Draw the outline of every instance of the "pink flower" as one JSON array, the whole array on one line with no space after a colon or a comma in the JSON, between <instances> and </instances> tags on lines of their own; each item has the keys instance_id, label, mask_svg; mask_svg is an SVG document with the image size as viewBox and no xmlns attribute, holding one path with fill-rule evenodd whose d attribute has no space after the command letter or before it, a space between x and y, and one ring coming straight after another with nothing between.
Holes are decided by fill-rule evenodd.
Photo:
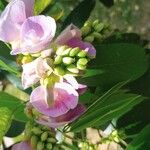
<instances>
[{"instance_id":1,"label":"pink flower","mask_svg":"<svg viewBox=\"0 0 150 150\"><path fill-rule=\"evenodd\" d=\"M41 113L47 116L53 117L57 117L65 114L70 110L75 108L77 106L78 102L78 96L79 96L77 91L69 84L64 82L60 83L55 83L54 87L48 88L46 88L42 86L37 87L31 94L30 98L30 102L33 106L34 107Z\"/></svg>"},{"instance_id":2,"label":"pink flower","mask_svg":"<svg viewBox=\"0 0 150 150\"><path fill-rule=\"evenodd\" d=\"M27 52L31 53L35 53L40 51L47 47L51 41L55 34L56 28L56 24L54 19L48 16L42 16L44 15L36 16L32 16L33 14L33 8L34 0L12 0L8 5L2 14L0 18L0 40L4 41L5 42L9 42L12 46L12 50L11 54L15 55L21 53Z\"/></svg>"},{"instance_id":3,"label":"pink flower","mask_svg":"<svg viewBox=\"0 0 150 150\"><path fill-rule=\"evenodd\" d=\"M91 58L95 58L96 54L96 51L94 47L91 43L85 42L82 41L82 37L81 37L82 35L80 29L79 29L74 25L72 24L70 25L63 31L62 32L57 38L56 41L55 39L56 44L61 45L67 45L73 48L75 47L79 47L80 49L84 50L89 54L87 55Z\"/></svg>"},{"instance_id":4,"label":"pink flower","mask_svg":"<svg viewBox=\"0 0 150 150\"><path fill-rule=\"evenodd\" d=\"M23 65L22 68L23 66L22 81L22 85L24 89L25 89L33 85L34 84L36 84L41 78L42 77L45 75L46 71L51 69L49 65L47 63L46 59L44 59L40 57L31 62Z\"/></svg>"},{"instance_id":5,"label":"pink flower","mask_svg":"<svg viewBox=\"0 0 150 150\"><path fill-rule=\"evenodd\" d=\"M34 150L30 145L29 143L24 141L25 142L21 142L17 144L13 145L13 146L11 150Z\"/></svg>"},{"instance_id":6,"label":"pink flower","mask_svg":"<svg viewBox=\"0 0 150 150\"><path fill-rule=\"evenodd\" d=\"M49 117L44 115L40 116L37 120L38 123L44 125L54 128L56 128L64 126L64 125L74 121L75 120L82 114L85 112L85 107L83 105L79 104L75 107L75 108L68 111L67 113L57 117Z\"/></svg>"}]
</instances>

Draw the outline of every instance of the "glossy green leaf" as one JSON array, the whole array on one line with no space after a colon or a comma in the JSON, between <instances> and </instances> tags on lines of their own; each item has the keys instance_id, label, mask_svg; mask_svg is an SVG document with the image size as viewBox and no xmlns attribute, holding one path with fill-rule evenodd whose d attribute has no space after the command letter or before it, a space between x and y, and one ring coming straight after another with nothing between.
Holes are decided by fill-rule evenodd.
<instances>
[{"instance_id":1,"label":"glossy green leaf","mask_svg":"<svg viewBox=\"0 0 150 150\"><path fill-rule=\"evenodd\" d=\"M148 60L146 55L144 49L140 47L137 45L131 44L120 43L116 44L104 44L96 46L95 45L97 52L96 59L91 60L90 69L99 69L99 73L100 74L87 77L86 76L79 80L81 82L86 84L90 86L107 86L107 85L111 86L118 82L130 79L134 80L140 77L147 71L148 67Z\"/></svg>"},{"instance_id":2,"label":"glossy green leaf","mask_svg":"<svg viewBox=\"0 0 150 150\"><path fill-rule=\"evenodd\" d=\"M9 128L11 124L12 118L12 111L10 110L6 107L0 107L0 145L2 143L2 139L4 135L5 135Z\"/></svg>"},{"instance_id":3,"label":"glossy green leaf","mask_svg":"<svg viewBox=\"0 0 150 150\"><path fill-rule=\"evenodd\" d=\"M63 29L67 26L72 23L77 26L80 27L82 27L84 23L89 17L91 13L91 12L93 9L95 5L95 0L83 0L83 1L79 3L79 4L69 15L64 22L63 25L62 29Z\"/></svg>"},{"instance_id":4,"label":"glossy green leaf","mask_svg":"<svg viewBox=\"0 0 150 150\"><path fill-rule=\"evenodd\" d=\"M149 150L150 148L150 124L148 124L139 134L139 135L135 137L133 141L129 144L126 150Z\"/></svg>"},{"instance_id":5,"label":"glossy green leaf","mask_svg":"<svg viewBox=\"0 0 150 150\"><path fill-rule=\"evenodd\" d=\"M143 97L139 95L133 94L128 94L121 92L117 91L119 90L119 87L123 86L123 83L119 83L94 102L87 110L84 115L75 122L73 123L71 127L71 131L76 132L81 131L81 130L86 128L87 127L95 126L104 124L114 118L119 117L128 111L134 106L139 103L143 100Z\"/></svg>"},{"instance_id":6,"label":"glossy green leaf","mask_svg":"<svg viewBox=\"0 0 150 150\"><path fill-rule=\"evenodd\" d=\"M34 14L37 15L41 13L43 11L51 4L53 0L35 0L34 10Z\"/></svg>"},{"instance_id":7,"label":"glossy green leaf","mask_svg":"<svg viewBox=\"0 0 150 150\"><path fill-rule=\"evenodd\" d=\"M0 92L0 107L6 107L13 111L14 113L14 119L17 120L25 122L27 121L27 118L25 114L24 115L24 110L25 106L24 103L17 98L4 92Z\"/></svg>"}]
</instances>

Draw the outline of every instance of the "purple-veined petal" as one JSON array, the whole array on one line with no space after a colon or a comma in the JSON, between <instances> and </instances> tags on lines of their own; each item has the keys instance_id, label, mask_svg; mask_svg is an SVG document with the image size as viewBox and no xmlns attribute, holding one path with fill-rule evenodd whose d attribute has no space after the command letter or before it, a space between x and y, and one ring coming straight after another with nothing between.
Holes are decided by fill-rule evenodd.
<instances>
[{"instance_id":1,"label":"purple-veined petal","mask_svg":"<svg viewBox=\"0 0 150 150\"><path fill-rule=\"evenodd\" d=\"M45 115L53 117L57 117L66 113L71 109L73 109L77 106L78 100L78 93L76 91L70 84L66 83L57 83L54 85L53 92L54 96L54 100L50 100L55 102L54 103L52 106L48 106L46 102L45 101L45 87L41 86L37 87L31 94L30 99L30 101L35 108L40 112ZM47 92L49 92L48 90ZM50 91L51 93L51 90Z\"/></svg>"},{"instance_id":2,"label":"purple-veined petal","mask_svg":"<svg viewBox=\"0 0 150 150\"><path fill-rule=\"evenodd\" d=\"M35 16L27 18L23 24L21 28L21 37L20 43L17 48L12 51L12 54L15 55L19 53L29 52L30 53L36 53L42 50L43 50L48 47L55 34L56 28L56 24L54 19L48 16L41 15L39 16Z\"/></svg>"},{"instance_id":3,"label":"purple-veined petal","mask_svg":"<svg viewBox=\"0 0 150 150\"><path fill-rule=\"evenodd\" d=\"M63 31L62 32L57 38L55 41L56 44L61 45L65 45L70 39L75 38L81 39L81 33L80 29L79 29L74 25L72 24L70 25Z\"/></svg>"},{"instance_id":4,"label":"purple-veined petal","mask_svg":"<svg viewBox=\"0 0 150 150\"><path fill-rule=\"evenodd\" d=\"M30 145L28 142L20 142L20 143L13 145L12 149L10 150L34 150Z\"/></svg>"},{"instance_id":5,"label":"purple-veined petal","mask_svg":"<svg viewBox=\"0 0 150 150\"><path fill-rule=\"evenodd\" d=\"M86 92L87 88L87 86L82 84L78 84L78 88L77 91L80 95Z\"/></svg>"},{"instance_id":6,"label":"purple-veined petal","mask_svg":"<svg viewBox=\"0 0 150 150\"><path fill-rule=\"evenodd\" d=\"M79 39L75 38L73 38L71 39L65 44L73 48L75 47L79 47L80 49L84 50L89 54L87 55L91 58L95 58L96 54L96 50L92 44L87 42L84 42Z\"/></svg>"},{"instance_id":7,"label":"purple-veined petal","mask_svg":"<svg viewBox=\"0 0 150 150\"><path fill-rule=\"evenodd\" d=\"M70 110L65 114L62 115L58 117L54 117L56 118L52 117L44 116L44 115L39 118L38 118L37 122L43 125L50 126L48 127L56 128L64 126L64 125L74 121L76 119L85 112L86 109L85 108L82 104L78 104L75 108Z\"/></svg>"}]
</instances>

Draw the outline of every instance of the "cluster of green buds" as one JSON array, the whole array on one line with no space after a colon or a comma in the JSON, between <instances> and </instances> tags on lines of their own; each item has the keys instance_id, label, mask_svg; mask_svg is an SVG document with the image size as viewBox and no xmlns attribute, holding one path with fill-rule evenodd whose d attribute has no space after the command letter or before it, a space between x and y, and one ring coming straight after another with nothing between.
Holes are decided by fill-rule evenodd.
<instances>
[{"instance_id":1,"label":"cluster of green buds","mask_svg":"<svg viewBox=\"0 0 150 150\"><path fill-rule=\"evenodd\" d=\"M93 20L89 20L87 21L86 21L84 25L81 29L82 33L82 38L83 36L84 41L91 42L97 41L101 41L105 38L107 37L110 32L110 27L108 23L104 23L99 21L100 20L91 21Z\"/></svg>"},{"instance_id":2,"label":"cluster of green buds","mask_svg":"<svg viewBox=\"0 0 150 150\"><path fill-rule=\"evenodd\" d=\"M78 145L81 150L98 150L98 148L99 150L98 145L89 143L90 142L80 142Z\"/></svg>"},{"instance_id":3,"label":"cluster of green buds","mask_svg":"<svg viewBox=\"0 0 150 150\"><path fill-rule=\"evenodd\" d=\"M30 122L27 123L25 129L25 140L30 141L31 146L35 149L38 150L60 150L60 147L58 143L57 145L57 140L56 140L54 131L53 131L48 127L40 125L30 121Z\"/></svg>"},{"instance_id":4,"label":"cluster of green buds","mask_svg":"<svg viewBox=\"0 0 150 150\"><path fill-rule=\"evenodd\" d=\"M62 46L58 47L56 51L56 55L54 57L54 72L57 74L62 75L62 76L66 74L70 74L74 76L81 75L85 70L87 66L87 64L90 60L90 58L88 56L86 51L80 49L79 47L71 48L67 46Z\"/></svg>"},{"instance_id":5,"label":"cluster of green buds","mask_svg":"<svg viewBox=\"0 0 150 150\"><path fill-rule=\"evenodd\" d=\"M29 63L29 62L33 61L33 57L29 54L19 54L17 57L16 62L17 60L17 63L22 65L23 64Z\"/></svg>"}]
</instances>

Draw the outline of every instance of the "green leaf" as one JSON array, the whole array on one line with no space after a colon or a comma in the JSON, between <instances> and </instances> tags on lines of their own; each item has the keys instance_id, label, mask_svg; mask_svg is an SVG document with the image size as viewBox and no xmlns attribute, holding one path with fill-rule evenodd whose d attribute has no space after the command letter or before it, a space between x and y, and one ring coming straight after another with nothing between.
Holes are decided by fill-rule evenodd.
<instances>
[{"instance_id":1,"label":"green leaf","mask_svg":"<svg viewBox=\"0 0 150 150\"><path fill-rule=\"evenodd\" d=\"M20 75L20 71L19 73L16 63L15 65L15 62L11 61L0 56L0 69L2 70L9 71L7 72L13 73L19 76Z\"/></svg>"},{"instance_id":2,"label":"green leaf","mask_svg":"<svg viewBox=\"0 0 150 150\"><path fill-rule=\"evenodd\" d=\"M114 5L114 0L99 0L103 5L109 8L110 7Z\"/></svg>"},{"instance_id":3,"label":"green leaf","mask_svg":"<svg viewBox=\"0 0 150 150\"><path fill-rule=\"evenodd\" d=\"M34 14L37 15L44 11L45 9L46 8L51 4L53 0L35 0L34 10Z\"/></svg>"},{"instance_id":4,"label":"green leaf","mask_svg":"<svg viewBox=\"0 0 150 150\"><path fill-rule=\"evenodd\" d=\"M119 88L119 87L124 86L122 85L126 83L119 83L107 92L101 97L94 102L87 110L83 116L78 120L72 124L71 129L71 131L76 132L81 131L81 130L86 128L87 127L95 126L104 124L113 119L113 118L117 118L119 117L128 111L134 106L139 103L143 100L143 97L139 95L133 94L127 94L122 92L118 92Z\"/></svg>"},{"instance_id":5,"label":"green leaf","mask_svg":"<svg viewBox=\"0 0 150 150\"><path fill-rule=\"evenodd\" d=\"M0 107L6 107L13 111L14 111L14 119L19 121L26 122L27 120L27 118L25 114L24 115L24 110L25 106L22 101L21 101L17 98L4 92L0 92Z\"/></svg>"},{"instance_id":6,"label":"green leaf","mask_svg":"<svg viewBox=\"0 0 150 150\"><path fill-rule=\"evenodd\" d=\"M63 29L67 26L72 23L77 26L80 27L82 27L85 22L89 17L91 13L91 12L93 9L95 5L95 0L83 0L83 1L79 3L79 4L69 15L64 22L62 29Z\"/></svg>"},{"instance_id":7,"label":"green leaf","mask_svg":"<svg viewBox=\"0 0 150 150\"><path fill-rule=\"evenodd\" d=\"M139 134L139 135L135 137L133 141L129 144L126 150L149 150L150 148L150 124L148 124Z\"/></svg>"},{"instance_id":8,"label":"green leaf","mask_svg":"<svg viewBox=\"0 0 150 150\"><path fill-rule=\"evenodd\" d=\"M148 60L146 55L144 49L136 45L132 44L118 43L120 44L104 44L96 46L95 45L97 52L96 59L92 60L90 66L89 64L90 69L99 69L99 73L100 74L87 77L86 76L80 79L79 81L86 84L90 86L111 86L118 82L126 80L131 79L131 81L136 79L140 77L147 71L148 67Z\"/></svg>"},{"instance_id":9,"label":"green leaf","mask_svg":"<svg viewBox=\"0 0 150 150\"><path fill-rule=\"evenodd\" d=\"M12 116L12 111L5 107L1 107L0 110L0 145L2 143L2 139L4 135L5 135L9 128L11 124Z\"/></svg>"}]
</instances>

